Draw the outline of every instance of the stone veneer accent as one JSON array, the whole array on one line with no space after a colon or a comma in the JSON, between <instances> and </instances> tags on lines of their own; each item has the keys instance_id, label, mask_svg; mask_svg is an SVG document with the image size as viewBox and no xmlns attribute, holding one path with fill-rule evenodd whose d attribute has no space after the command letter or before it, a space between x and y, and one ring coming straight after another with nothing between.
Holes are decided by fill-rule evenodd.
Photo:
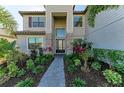
<instances>
[{"instance_id":1,"label":"stone veneer accent","mask_svg":"<svg viewBox=\"0 0 124 93\"><path fill-rule=\"evenodd\" d=\"M66 38L66 53L69 54L73 52L73 48L72 47L71 42L73 39L73 34L71 33L67 33Z\"/></svg>"},{"instance_id":2,"label":"stone veneer accent","mask_svg":"<svg viewBox=\"0 0 124 93\"><path fill-rule=\"evenodd\" d=\"M45 43L46 47L46 48L51 47L53 49L52 45L53 47L52 42L52 34L50 33L46 33L46 43L45 41L46 45ZM46 51L46 53L50 53L52 52Z\"/></svg>"}]
</instances>

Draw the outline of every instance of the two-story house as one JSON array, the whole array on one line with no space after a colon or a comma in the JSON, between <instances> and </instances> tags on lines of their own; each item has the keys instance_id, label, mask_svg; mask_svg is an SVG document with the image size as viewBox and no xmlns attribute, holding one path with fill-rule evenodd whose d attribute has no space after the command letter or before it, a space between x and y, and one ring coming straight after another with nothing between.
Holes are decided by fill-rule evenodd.
<instances>
[{"instance_id":1,"label":"two-story house","mask_svg":"<svg viewBox=\"0 0 124 93\"><path fill-rule=\"evenodd\" d=\"M86 10L84 11L74 11L74 7L76 6L70 5L46 5L44 6L46 10L47 11L19 11L19 12L23 18L23 31L18 31L16 32L17 40L17 44L20 48L20 50L26 53L30 53L30 49L36 48L35 49L39 48L43 47L42 48L46 49L50 47L52 49L52 53L54 54L63 53L68 53L72 52L72 47L70 43L75 38L80 38L84 37L85 31L85 16Z\"/></svg>"}]
</instances>

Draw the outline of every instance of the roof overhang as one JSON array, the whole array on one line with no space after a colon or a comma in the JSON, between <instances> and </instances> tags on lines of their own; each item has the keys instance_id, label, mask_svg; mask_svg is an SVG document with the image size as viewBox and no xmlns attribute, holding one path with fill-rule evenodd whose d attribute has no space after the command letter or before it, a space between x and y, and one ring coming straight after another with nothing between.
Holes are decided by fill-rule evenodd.
<instances>
[{"instance_id":1,"label":"roof overhang","mask_svg":"<svg viewBox=\"0 0 124 93\"><path fill-rule=\"evenodd\" d=\"M26 15L45 15L45 11L19 11L19 12L21 16Z\"/></svg>"},{"instance_id":2,"label":"roof overhang","mask_svg":"<svg viewBox=\"0 0 124 93\"><path fill-rule=\"evenodd\" d=\"M45 35L45 31L17 31L16 30L15 35Z\"/></svg>"}]
</instances>

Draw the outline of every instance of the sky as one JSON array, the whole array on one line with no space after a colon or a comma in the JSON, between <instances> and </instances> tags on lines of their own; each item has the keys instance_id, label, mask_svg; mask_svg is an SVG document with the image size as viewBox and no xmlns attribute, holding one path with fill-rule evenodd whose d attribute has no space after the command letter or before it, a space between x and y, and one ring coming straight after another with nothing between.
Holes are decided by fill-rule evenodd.
<instances>
[{"instance_id":1,"label":"sky","mask_svg":"<svg viewBox=\"0 0 124 93\"><path fill-rule=\"evenodd\" d=\"M16 30L21 31L23 30L23 21L22 16L17 12L20 11L44 11L45 10L43 6L44 5L9 5L5 6L4 4L5 9L7 9L15 19L17 21L18 25L18 29ZM86 6L80 5L76 5L75 8L75 10L79 11L84 10Z\"/></svg>"}]
</instances>

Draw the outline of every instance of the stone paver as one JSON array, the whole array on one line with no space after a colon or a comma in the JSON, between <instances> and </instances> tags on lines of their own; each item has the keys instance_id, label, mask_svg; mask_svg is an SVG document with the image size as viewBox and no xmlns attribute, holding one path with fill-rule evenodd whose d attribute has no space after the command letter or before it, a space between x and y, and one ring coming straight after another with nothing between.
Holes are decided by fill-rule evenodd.
<instances>
[{"instance_id":1,"label":"stone paver","mask_svg":"<svg viewBox=\"0 0 124 93\"><path fill-rule=\"evenodd\" d=\"M64 70L63 55L56 55L55 58L52 63L49 67L47 71L46 71L41 80L38 87L65 87L65 79Z\"/></svg>"}]
</instances>

